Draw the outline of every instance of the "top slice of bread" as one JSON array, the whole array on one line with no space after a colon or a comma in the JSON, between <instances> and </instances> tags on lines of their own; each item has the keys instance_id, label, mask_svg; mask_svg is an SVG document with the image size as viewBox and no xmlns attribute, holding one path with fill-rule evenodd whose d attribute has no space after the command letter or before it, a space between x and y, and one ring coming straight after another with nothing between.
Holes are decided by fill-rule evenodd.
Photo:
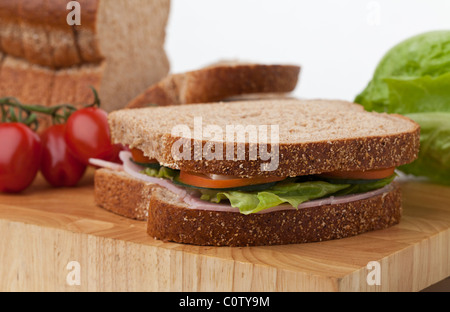
<instances>
[{"instance_id":1,"label":"top slice of bread","mask_svg":"<svg viewBox=\"0 0 450 312\"><path fill-rule=\"evenodd\" d=\"M265 100L207 104L197 104L122 110L111 113L109 117L112 139L114 143L121 143L142 150L146 156L156 159L162 164L169 167L194 172L242 176L296 176L343 170L347 171L368 170L394 167L412 162L418 156L420 125L403 116L383 113L367 112L360 105L344 101L284 99L286 100ZM238 125L242 125L242 129L259 131L255 140L232 138L226 139L226 128L233 126L239 131ZM267 151L274 151L274 158L261 157L266 145L260 143L268 143ZM279 165L269 171L260 166L273 160ZM279 131L278 143L269 139L277 127ZM245 146L245 159L238 155L239 146ZM264 130L263 125L267 125L267 139L263 138ZM208 125L212 125L210 135L207 136ZM200 129L194 132L194 124ZM182 158L178 152L186 152ZM235 153L233 155L227 154L227 150ZM256 150L257 158L251 152ZM201 145L203 154L199 154ZM172 146L176 147L172 154ZM234 151L229 147L235 146Z\"/></svg>"},{"instance_id":2,"label":"top slice of bread","mask_svg":"<svg viewBox=\"0 0 450 312\"><path fill-rule=\"evenodd\" d=\"M286 93L293 91L297 84L301 67L294 65L278 65L274 64L270 65L236 62L221 62L193 71L170 75L159 82L151 86L137 97L127 104L127 108L141 108L150 105L171 105L214 102L226 99L235 96L253 94Z\"/></svg>"}]
</instances>

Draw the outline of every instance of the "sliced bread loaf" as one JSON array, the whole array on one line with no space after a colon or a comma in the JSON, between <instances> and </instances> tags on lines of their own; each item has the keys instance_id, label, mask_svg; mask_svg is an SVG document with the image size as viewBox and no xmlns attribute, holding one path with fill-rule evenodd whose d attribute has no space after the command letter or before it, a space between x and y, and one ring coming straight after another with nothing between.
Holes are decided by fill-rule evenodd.
<instances>
[{"instance_id":1,"label":"sliced bread loaf","mask_svg":"<svg viewBox=\"0 0 450 312\"><path fill-rule=\"evenodd\" d=\"M80 0L81 16L81 25L67 25L67 1L47 0L20 0L16 1L0 0L0 48L4 53L24 60L29 63L46 67L54 70L72 68L76 71L85 65L102 66L103 73L98 89L104 107L107 111L124 107L129 101L149 86L166 76L169 70L169 63L164 50L165 30L170 8L170 0ZM0 96L6 96L10 94L0 94ZM0 80L7 79L0 76Z\"/></svg>"}]
</instances>

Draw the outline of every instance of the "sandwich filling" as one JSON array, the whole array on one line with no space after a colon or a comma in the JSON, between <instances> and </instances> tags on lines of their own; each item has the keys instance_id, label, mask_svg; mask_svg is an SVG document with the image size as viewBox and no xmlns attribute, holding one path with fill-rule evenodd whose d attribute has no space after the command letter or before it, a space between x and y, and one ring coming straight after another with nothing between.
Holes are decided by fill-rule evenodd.
<instances>
[{"instance_id":1,"label":"sandwich filling","mask_svg":"<svg viewBox=\"0 0 450 312\"><path fill-rule=\"evenodd\" d=\"M361 172L337 172L295 177L256 177L244 178L220 175L207 175L176 170L162 166L157 161L148 159L138 151L132 149L132 153L122 151L120 157L123 163L122 169L136 178L155 183L167 188L182 197L186 203L196 207L206 207L211 210L228 207L243 214L264 213L279 209L296 209L320 202L321 205L333 203L340 200L347 200L351 198L360 199L366 195L371 196L379 192L387 192L390 185L396 176L394 168Z\"/></svg>"}]
</instances>

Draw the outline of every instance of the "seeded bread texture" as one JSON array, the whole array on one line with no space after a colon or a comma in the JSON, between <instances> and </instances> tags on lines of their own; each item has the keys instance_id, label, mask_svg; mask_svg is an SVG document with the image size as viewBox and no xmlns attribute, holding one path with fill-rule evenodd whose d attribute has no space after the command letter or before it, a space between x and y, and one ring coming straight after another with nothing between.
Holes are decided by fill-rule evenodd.
<instances>
[{"instance_id":1,"label":"seeded bread texture","mask_svg":"<svg viewBox=\"0 0 450 312\"><path fill-rule=\"evenodd\" d=\"M293 210L280 211L263 214L244 215L240 213L209 211L189 209L184 202L180 202L176 195L165 189L157 189L152 193L147 224L147 230L149 235L160 240L197 245L222 246L229 246L233 247L244 246L291 244L307 243L344 238L361 234L370 231L383 229L394 225L400 222L402 212L400 188L395 183L392 191L366 199L343 204L339 204Z\"/></svg>"},{"instance_id":2,"label":"seeded bread texture","mask_svg":"<svg viewBox=\"0 0 450 312\"><path fill-rule=\"evenodd\" d=\"M81 25L68 25L67 17L70 12L67 8L67 1L51 0L0 0L0 51L32 65L38 65L52 71L71 70L87 77L84 73L85 68L95 66L102 71L98 89L103 108L108 111L125 107L128 102L148 87L166 76L169 71L169 62L164 50L165 30L170 8L170 0L77 0L80 5ZM10 79L8 76L0 76L0 81ZM8 93L0 93L0 96L12 96ZM18 81L22 84L26 84L30 81ZM44 101L33 103L40 104Z\"/></svg>"},{"instance_id":3,"label":"seeded bread texture","mask_svg":"<svg viewBox=\"0 0 450 312\"><path fill-rule=\"evenodd\" d=\"M419 125L406 117L365 111L361 105L343 101L317 100L265 100L207 104L195 104L172 107L153 107L138 109L127 109L114 112L109 115L109 121L113 143L121 143L139 149L148 157L156 159L167 167L194 172L241 176L296 176L335 171L345 171L368 170L393 167L412 162L417 156L419 148ZM270 139L254 142L222 139L215 137L195 137L194 120L200 121L200 117L204 128L207 125L215 125L222 129L222 137L225 135L227 125L257 126L264 125L273 125L279 127L279 143L271 145ZM278 167L271 171L264 171L260 166L268 161L260 157L261 147L258 143L267 143L270 151L279 151L273 155L278 158ZM176 158L172 153L172 145L180 143L191 143L185 159ZM215 159L206 160L202 155L197 153L196 146L208 147L212 151L217 153ZM191 136L172 133L173 127L183 125L189 128ZM237 159L238 143L245 144L245 158ZM227 142L235 145L233 158L227 157ZM257 158L251 160L249 150L257 150ZM270 138L270 126L267 137Z\"/></svg>"},{"instance_id":4,"label":"seeded bread texture","mask_svg":"<svg viewBox=\"0 0 450 312\"><path fill-rule=\"evenodd\" d=\"M109 211L125 217L143 221L147 220L149 204L152 192L160 186L135 179L123 172L106 169L99 169L95 171L94 182L95 199L96 205Z\"/></svg>"},{"instance_id":5,"label":"seeded bread texture","mask_svg":"<svg viewBox=\"0 0 450 312\"><path fill-rule=\"evenodd\" d=\"M298 81L300 70L300 66L290 65L274 65L256 64L233 62L222 62L197 70L184 73L170 75L159 82L151 86L145 91L128 103L127 108L140 108L148 106L149 104L158 105L173 105L195 103L203 103L214 102L235 96L253 94L286 93L294 90Z\"/></svg>"}]
</instances>

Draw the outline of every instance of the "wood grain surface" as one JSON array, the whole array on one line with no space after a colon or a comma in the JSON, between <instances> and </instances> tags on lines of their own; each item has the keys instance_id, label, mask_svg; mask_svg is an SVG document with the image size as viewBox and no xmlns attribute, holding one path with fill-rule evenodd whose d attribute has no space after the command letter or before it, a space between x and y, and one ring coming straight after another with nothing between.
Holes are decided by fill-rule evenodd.
<instances>
[{"instance_id":1,"label":"wood grain surface","mask_svg":"<svg viewBox=\"0 0 450 312\"><path fill-rule=\"evenodd\" d=\"M402 182L404 212L400 224L385 230L376 231L345 239L309 244L238 248L220 247L202 247L164 242L153 239L146 234L145 223L127 219L111 213L95 206L93 196L93 175L91 170L77 188L51 189L40 176L30 189L19 195L0 195L0 291L288 291L419 291L448 277L450 270L450 188L421 182ZM367 280L375 271L366 265L373 260L380 264L379 285L370 285ZM79 273L79 283L72 284L70 279L75 273ZM79 264L79 270L69 265L74 262Z\"/></svg>"}]
</instances>

